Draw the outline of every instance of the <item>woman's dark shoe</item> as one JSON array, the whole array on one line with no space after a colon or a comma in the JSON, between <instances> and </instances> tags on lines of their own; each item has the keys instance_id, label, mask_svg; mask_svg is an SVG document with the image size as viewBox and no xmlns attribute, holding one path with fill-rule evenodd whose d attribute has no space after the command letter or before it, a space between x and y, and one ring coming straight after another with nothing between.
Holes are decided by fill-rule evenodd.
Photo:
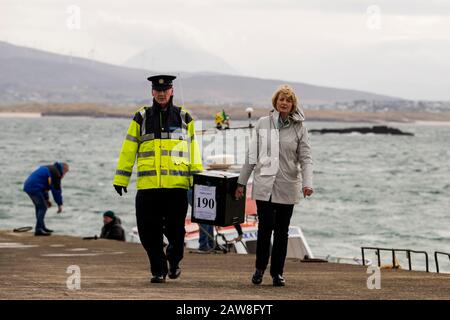
<instances>
[{"instance_id":1,"label":"woman's dark shoe","mask_svg":"<svg viewBox=\"0 0 450 320\"><path fill-rule=\"evenodd\" d=\"M166 281L165 276L159 275L155 275L157 276L153 276L150 281L152 283L165 283Z\"/></svg>"},{"instance_id":2,"label":"woman's dark shoe","mask_svg":"<svg viewBox=\"0 0 450 320\"><path fill-rule=\"evenodd\" d=\"M168 275L170 279L177 279L181 274L181 269L178 267L174 267L176 268L170 268L169 271Z\"/></svg>"},{"instance_id":3,"label":"woman's dark shoe","mask_svg":"<svg viewBox=\"0 0 450 320\"><path fill-rule=\"evenodd\" d=\"M44 226L43 230L48 233L52 233L55 231L50 229L49 229L45 227Z\"/></svg>"},{"instance_id":4,"label":"woman's dark shoe","mask_svg":"<svg viewBox=\"0 0 450 320\"><path fill-rule=\"evenodd\" d=\"M256 270L252 278L252 282L253 284L258 285L262 283L264 272L264 270L262 270L256 269Z\"/></svg>"},{"instance_id":5,"label":"woman's dark shoe","mask_svg":"<svg viewBox=\"0 0 450 320\"><path fill-rule=\"evenodd\" d=\"M275 275L277 276L273 276L273 286L285 286L285 279L281 276L283 275Z\"/></svg>"}]
</instances>

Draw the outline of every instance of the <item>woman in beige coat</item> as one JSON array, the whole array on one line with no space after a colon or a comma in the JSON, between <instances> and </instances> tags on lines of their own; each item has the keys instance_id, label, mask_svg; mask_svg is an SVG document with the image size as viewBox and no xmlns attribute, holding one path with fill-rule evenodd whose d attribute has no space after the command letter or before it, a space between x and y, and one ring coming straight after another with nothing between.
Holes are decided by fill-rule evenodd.
<instances>
[{"instance_id":1,"label":"woman in beige coat","mask_svg":"<svg viewBox=\"0 0 450 320\"><path fill-rule=\"evenodd\" d=\"M259 223L258 228L256 263L256 270L252 278L254 284L262 283L264 272L269 262L272 231L274 236L272 250L270 271L274 286L284 286L283 269L287 251L288 235L290 221L294 207L299 201L301 192L304 197L311 196L313 192L312 183L313 172L311 150L308 137L308 132L303 123L305 119L294 90L289 85L283 85L276 90L272 98L273 109L269 116L260 118L255 127L255 131L246 154L246 162L241 170L235 197L239 198L243 196L245 187L252 172L254 173L252 193L252 198L256 200Z\"/></svg>"}]
</instances>

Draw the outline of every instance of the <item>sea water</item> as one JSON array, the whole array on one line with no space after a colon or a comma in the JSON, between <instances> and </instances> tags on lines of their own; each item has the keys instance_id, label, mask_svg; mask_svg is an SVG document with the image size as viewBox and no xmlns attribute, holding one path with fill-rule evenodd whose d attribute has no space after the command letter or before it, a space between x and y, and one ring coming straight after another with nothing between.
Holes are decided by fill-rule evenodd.
<instances>
[{"instance_id":1,"label":"sea water","mask_svg":"<svg viewBox=\"0 0 450 320\"><path fill-rule=\"evenodd\" d=\"M408 136L345 134L310 134L314 163L314 195L310 198L301 200L295 208L291 224L301 226L313 253L318 256L361 257L360 246L371 246L425 250L430 254L430 268L434 270L432 255L434 251L450 252L450 126L443 124L388 124L415 134ZM127 233L136 225L134 209L135 172L126 195L119 197L111 185L121 145L129 124L130 119L70 117L44 117L39 118L0 118L0 229L9 229L35 224L34 209L28 196L22 191L23 183L30 173L39 165L52 163L57 160L69 162L70 171L63 180L64 212L57 215L55 206L47 211L46 224L58 234L85 236L99 235L102 224L102 212L112 209L122 220ZM367 123L306 122L308 129L335 128L374 125ZM245 149L245 140L249 134L249 130L237 130L238 142L235 150L241 160ZM423 269L423 257L414 254L413 264ZM203 137L202 150L207 149L212 137L206 133ZM440 260L444 269L448 269L449 261L444 257ZM242 126L248 123L235 121L232 126ZM203 127L212 127L212 122L202 122ZM382 260L388 263L390 254L386 253ZM400 259L403 266L407 266L405 259Z\"/></svg>"}]
</instances>

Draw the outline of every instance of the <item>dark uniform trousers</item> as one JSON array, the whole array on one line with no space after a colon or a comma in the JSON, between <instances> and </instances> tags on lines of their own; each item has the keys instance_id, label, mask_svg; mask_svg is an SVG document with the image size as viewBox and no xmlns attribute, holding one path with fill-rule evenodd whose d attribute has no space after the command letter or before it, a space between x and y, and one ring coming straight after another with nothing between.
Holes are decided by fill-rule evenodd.
<instances>
[{"instance_id":1,"label":"dark uniform trousers","mask_svg":"<svg viewBox=\"0 0 450 320\"><path fill-rule=\"evenodd\" d=\"M188 206L187 193L186 189L172 188L174 189L154 189L138 190L136 197L136 214L138 231L141 242L147 253L150 263L152 276L161 275L165 276L168 272L167 261L173 269L178 266L183 257L184 249L185 225L185 220ZM167 237L169 244L164 253L163 234Z\"/></svg>"},{"instance_id":2,"label":"dark uniform trousers","mask_svg":"<svg viewBox=\"0 0 450 320\"><path fill-rule=\"evenodd\" d=\"M256 269L265 270L268 264L270 255L271 255L271 261L270 272L271 276L279 275L283 274L284 265L287 251L289 226L293 211L294 205L273 203L269 201L263 201L257 200L258 227L256 257ZM274 235L274 239L271 254L270 251L272 231Z\"/></svg>"}]
</instances>

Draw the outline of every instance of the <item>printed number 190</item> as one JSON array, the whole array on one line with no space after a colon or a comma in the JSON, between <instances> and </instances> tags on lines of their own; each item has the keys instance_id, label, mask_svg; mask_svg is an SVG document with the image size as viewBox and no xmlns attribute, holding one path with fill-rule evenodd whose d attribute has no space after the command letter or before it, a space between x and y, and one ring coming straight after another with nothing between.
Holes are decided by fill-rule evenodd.
<instances>
[{"instance_id":1,"label":"printed number 190","mask_svg":"<svg viewBox=\"0 0 450 320\"><path fill-rule=\"evenodd\" d=\"M197 207L199 208L203 208L210 207L208 208L213 209L215 205L215 203L214 199L201 198L197 198Z\"/></svg>"}]
</instances>

